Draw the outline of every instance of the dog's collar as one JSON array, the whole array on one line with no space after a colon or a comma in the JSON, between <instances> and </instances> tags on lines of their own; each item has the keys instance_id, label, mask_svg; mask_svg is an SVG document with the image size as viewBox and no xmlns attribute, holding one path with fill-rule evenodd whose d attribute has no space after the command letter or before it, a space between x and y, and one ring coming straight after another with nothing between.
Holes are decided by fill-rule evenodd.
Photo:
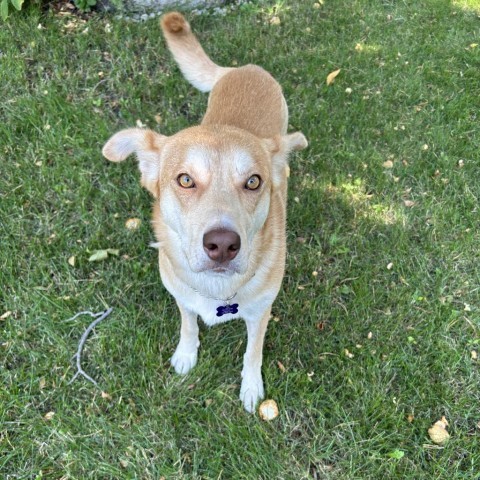
<instances>
[{"instance_id":1,"label":"dog's collar","mask_svg":"<svg viewBox=\"0 0 480 480\"><path fill-rule=\"evenodd\" d=\"M238 291L229 297L225 299L215 297L206 295L201 292L195 288L187 284L189 287L191 289L196 293L203 297L208 299L213 300L219 301L227 304L228 305L233 298L237 295Z\"/></svg>"}]
</instances>

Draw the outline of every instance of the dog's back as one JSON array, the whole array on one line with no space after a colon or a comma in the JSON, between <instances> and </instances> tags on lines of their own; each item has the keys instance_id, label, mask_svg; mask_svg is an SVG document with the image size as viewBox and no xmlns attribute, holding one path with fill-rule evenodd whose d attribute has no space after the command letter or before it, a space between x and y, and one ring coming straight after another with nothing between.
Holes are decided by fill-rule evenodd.
<instances>
[{"instance_id":1,"label":"dog's back","mask_svg":"<svg viewBox=\"0 0 480 480\"><path fill-rule=\"evenodd\" d=\"M214 63L207 55L192 32L188 23L180 13L173 12L163 17L161 24L168 46L186 79L194 86L203 92L211 92L206 113L202 121L202 125L210 125L221 124L234 126L250 132L260 138L269 138L286 133L288 125L288 109L280 86L272 76L261 67L253 65L248 65L237 68L221 67Z\"/></svg>"}]
</instances>

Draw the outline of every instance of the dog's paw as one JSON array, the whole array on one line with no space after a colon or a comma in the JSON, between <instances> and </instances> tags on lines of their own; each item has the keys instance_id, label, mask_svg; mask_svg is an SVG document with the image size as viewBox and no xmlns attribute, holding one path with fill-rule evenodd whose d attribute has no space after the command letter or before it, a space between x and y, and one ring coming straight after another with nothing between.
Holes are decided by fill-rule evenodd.
<instances>
[{"instance_id":1,"label":"dog's paw","mask_svg":"<svg viewBox=\"0 0 480 480\"><path fill-rule=\"evenodd\" d=\"M182 375L186 374L196 365L198 356L196 348L194 351L185 351L178 346L174 354L171 359L171 363L177 373Z\"/></svg>"},{"instance_id":2,"label":"dog's paw","mask_svg":"<svg viewBox=\"0 0 480 480\"><path fill-rule=\"evenodd\" d=\"M264 398L264 389L263 382L261 376L255 377L244 377L241 386L240 395L240 399L242 402L246 411L250 413L253 413L257 404L260 400Z\"/></svg>"}]
</instances>

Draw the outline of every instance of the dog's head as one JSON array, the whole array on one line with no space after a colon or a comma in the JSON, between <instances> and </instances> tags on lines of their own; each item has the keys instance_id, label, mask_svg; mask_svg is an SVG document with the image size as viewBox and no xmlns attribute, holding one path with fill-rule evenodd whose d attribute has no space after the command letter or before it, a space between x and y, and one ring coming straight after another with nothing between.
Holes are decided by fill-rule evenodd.
<instances>
[{"instance_id":1,"label":"dog's head","mask_svg":"<svg viewBox=\"0 0 480 480\"><path fill-rule=\"evenodd\" d=\"M246 273L252 246L269 216L272 196L286 185L288 155L291 151L306 148L307 142L302 133L279 136L273 139L260 139L243 130L226 126L198 126L183 130L169 138L151 130L139 129L127 129L116 134L104 145L103 154L107 159L117 162L125 159L134 152L138 159L142 185L152 193L158 203L159 218L153 218L161 227L169 230L169 237L175 241L169 253L176 263L194 272L208 272L225 275Z\"/></svg>"}]
</instances>

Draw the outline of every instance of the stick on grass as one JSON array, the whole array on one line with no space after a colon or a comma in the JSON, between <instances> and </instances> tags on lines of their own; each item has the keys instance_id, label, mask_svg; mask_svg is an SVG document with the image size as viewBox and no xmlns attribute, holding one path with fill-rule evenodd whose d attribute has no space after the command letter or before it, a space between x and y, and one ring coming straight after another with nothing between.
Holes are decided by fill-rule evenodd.
<instances>
[{"instance_id":1,"label":"stick on grass","mask_svg":"<svg viewBox=\"0 0 480 480\"><path fill-rule=\"evenodd\" d=\"M84 345L90 333L95 327L99 323L104 319L112 312L113 308L111 307L104 311L105 312L94 313L87 311L80 312L68 320L75 320L78 316L86 314L90 315L92 317L96 318L88 327L83 334L80 340L77 351L73 358L76 358L77 371L72 379L70 380L69 385L74 382L79 375L81 375L91 382L96 386L99 384L83 370L81 366L81 356Z\"/></svg>"}]
</instances>

